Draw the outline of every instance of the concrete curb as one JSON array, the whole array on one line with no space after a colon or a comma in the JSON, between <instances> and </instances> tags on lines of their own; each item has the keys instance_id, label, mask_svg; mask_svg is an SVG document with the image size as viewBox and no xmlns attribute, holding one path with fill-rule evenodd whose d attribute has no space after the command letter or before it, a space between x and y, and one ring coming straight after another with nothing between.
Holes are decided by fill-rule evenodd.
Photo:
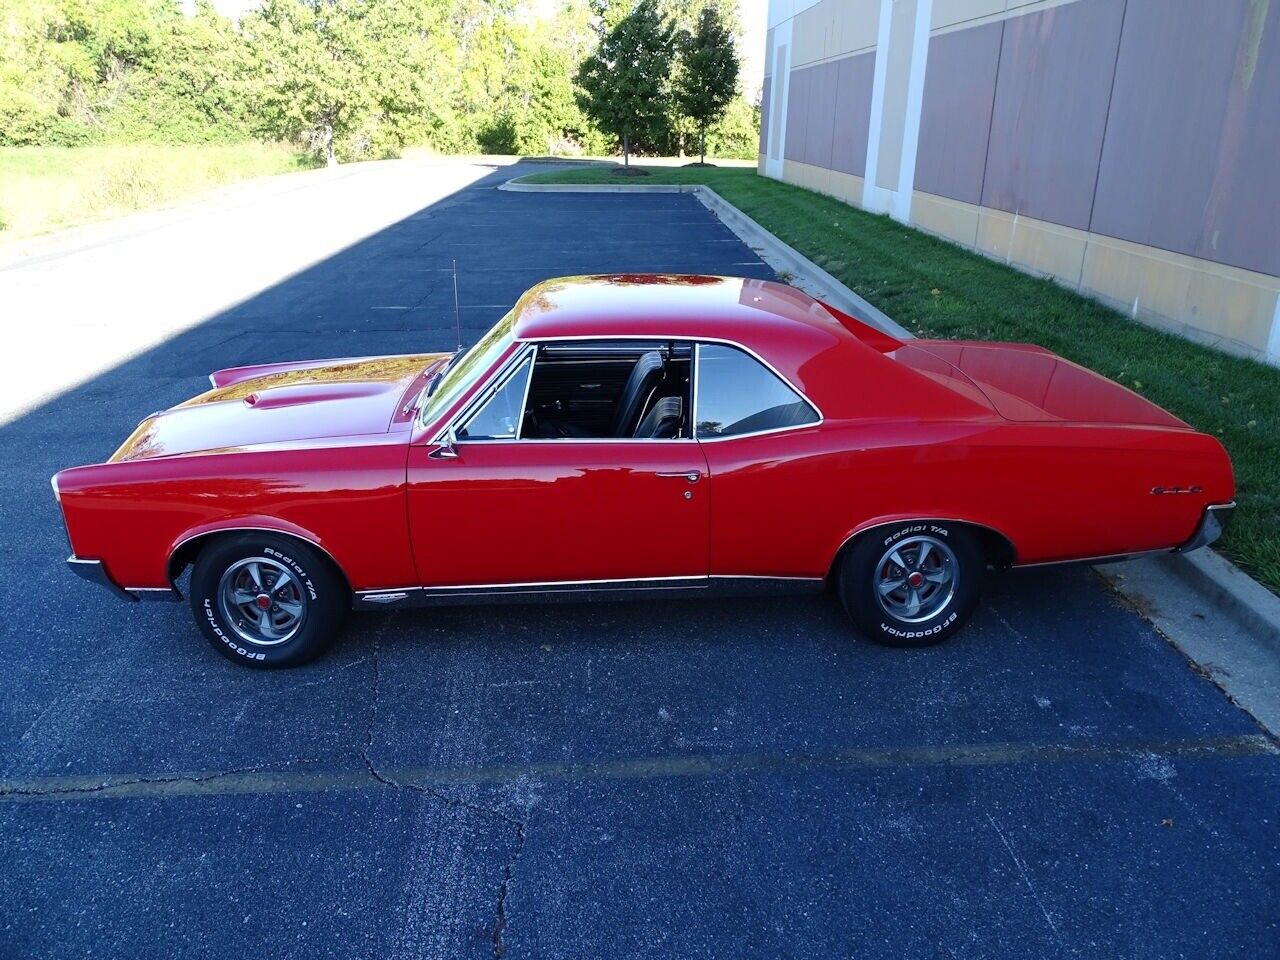
<instances>
[{"instance_id":1,"label":"concrete curb","mask_svg":"<svg viewBox=\"0 0 1280 960\"><path fill-rule=\"evenodd\" d=\"M1205 549L1186 554L1174 554L1161 558L1161 562L1176 576L1237 622L1250 633L1270 643L1280 652L1280 599L1225 558L1211 550Z\"/></svg>"},{"instance_id":2,"label":"concrete curb","mask_svg":"<svg viewBox=\"0 0 1280 960\"><path fill-rule=\"evenodd\" d=\"M499 185L498 189L513 192L572 192L609 194L640 193L664 194L691 193L746 244L758 253L765 262L776 271L790 274L793 286L900 339L914 339L914 335L820 267L765 229L705 184L663 184L647 185L625 184L533 184L514 179Z\"/></svg>"},{"instance_id":3,"label":"concrete curb","mask_svg":"<svg viewBox=\"0 0 1280 960\"><path fill-rule=\"evenodd\" d=\"M1221 649L1192 639L1193 631L1180 630L1176 621L1154 614L1154 607L1170 611L1177 606L1170 595L1180 587L1194 592L1198 601L1218 618L1219 632L1248 635L1245 652L1253 660L1280 657L1280 599L1216 552L1204 549L1187 554L1172 553L1151 559L1095 568L1104 578L1139 607L1191 661L1205 669L1232 697L1237 695L1229 677L1215 674L1216 664L1205 658L1205 649L1221 660ZM790 272L796 287L901 339L914 339L913 335L813 262L763 228L706 185L568 184L532 184L513 179L501 184L497 189L521 192L646 193L691 193L774 269ZM1249 704L1256 697L1240 696L1241 703L1274 732L1280 734L1280 697L1256 709ZM1203 612L1186 613L1203 632ZM1122 572L1131 565L1139 575L1129 579Z\"/></svg>"},{"instance_id":4,"label":"concrete curb","mask_svg":"<svg viewBox=\"0 0 1280 960\"><path fill-rule=\"evenodd\" d=\"M1217 554L1204 549L1187 555L1171 554L1145 557L1095 568L1104 580L1148 620L1198 673L1211 681L1273 737L1280 738L1280 600Z\"/></svg>"}]
</instances>

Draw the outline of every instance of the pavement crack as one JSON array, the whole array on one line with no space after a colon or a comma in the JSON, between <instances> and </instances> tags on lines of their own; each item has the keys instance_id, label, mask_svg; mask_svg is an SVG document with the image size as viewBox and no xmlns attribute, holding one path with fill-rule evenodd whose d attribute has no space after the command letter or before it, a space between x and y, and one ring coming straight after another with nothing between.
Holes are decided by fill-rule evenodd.
<instances>
[{"instance_id":1,"label":"pavement crack","mask_svg":"<svg viewBox=\"0 0 1280 960\"><path fill-rule=\"evenodd\" d=\"M516 840L512 854L504 866L502 881L499 886L496 907L495 925L493 932L493 955L496 960L501 960L506 952L504 933L507 922L507 898L513 878L515 867L523 851L526 837L523 822L516 822Z\"/></svg>"},{"instance_id":2,"label":"pavement crack","mask_svg":"<svg viewBox=\"0 0 1280 960\"><path fill-rule=\"evenodd\" d=\"M326 757L314 758L298 758L281 763L260 764L198 774L177 774L170 776L131 777L119 779L106 779L94 785L59 786L54 783L47 787L35 788L21 786L0 788L0 799L15 797L67 797L88 796L140 785L193 784L205 783L225 778L274 770L283 767L322 762Z\"/></svg>"},{"instance_id":3,"label":"pavement crack","mask_svg":"<svg viewBox=\"0 0 1280 960\"><path fill-rule=\"evenodd\" d=\"M399 780L380 770L373 758L373 743L381 705L382 675L380 649L381 631L372 639L372 684L368 720L361 755L371 778L380 784L393 789L411 791L431 798L449 806L481 816L495 819L514 828L514 842L511 853L503 866L502 877L497 891L494 924L492 938L494 959L499 960L507 953L504 934L507 923L507 900L516 865L523 852L526 839L525 821L502 810L478 804L422 784Z\"/></svg>"}]
</instances>

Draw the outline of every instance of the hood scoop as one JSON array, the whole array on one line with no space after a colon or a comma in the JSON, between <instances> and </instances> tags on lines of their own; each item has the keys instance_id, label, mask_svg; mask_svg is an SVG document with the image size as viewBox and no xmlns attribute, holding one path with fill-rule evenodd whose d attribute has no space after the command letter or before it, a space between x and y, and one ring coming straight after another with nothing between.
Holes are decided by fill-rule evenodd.
<instances>
[{"instance_id":1,"label":"hood scoop","mask_svg":"<svg viewBox=\"0 0 1280 960\"><path fill-rule=\"evenodd\" d=\"M327 402L343 401L373 397L398 389L397 385L377 382L305 382L294 385L277 387L250 393L241 400L245 406L260 410L295 407Z\"/></svg>"}]
</instances>

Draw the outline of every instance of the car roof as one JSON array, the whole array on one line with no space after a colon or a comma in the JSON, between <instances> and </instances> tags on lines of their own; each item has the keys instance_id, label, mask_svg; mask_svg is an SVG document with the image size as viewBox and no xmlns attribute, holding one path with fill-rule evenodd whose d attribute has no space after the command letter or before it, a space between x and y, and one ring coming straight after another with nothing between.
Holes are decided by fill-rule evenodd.
<instances>
[{"instance_id":1,"label":"car roof","mask_svg":"<svg viewBox=\"0 0 1280 960\"><path fill-rule=\"evenodd\" d=\"M514 338L528 343L575 339L618 339L722 341L740 345L759 356L819 407L826 419L877 416L940 417L990 412L989 406L938 382L903 364L890 358L904 343L783 283L754 279L699 275L653 274L614 274L565 277L544 281L527 291L512 310Z\"/></svg>"},{"instance_id":2,"label":"car roof","mask_svg":"<svg viewBox=\"0 0 1280 960\"><path fill-rule=\"evenodd\" d=\"M856 337L835 316L807 294L781 283L754 279L701 275L653 274L614 274L564 277L545 281L528 290L516 305L514 332L517 339L531 341L589 337L676 337L684 339L731 340L750 346L779 336L806 337L817 331L823 341Z\"/></svg>"}]
</instances>

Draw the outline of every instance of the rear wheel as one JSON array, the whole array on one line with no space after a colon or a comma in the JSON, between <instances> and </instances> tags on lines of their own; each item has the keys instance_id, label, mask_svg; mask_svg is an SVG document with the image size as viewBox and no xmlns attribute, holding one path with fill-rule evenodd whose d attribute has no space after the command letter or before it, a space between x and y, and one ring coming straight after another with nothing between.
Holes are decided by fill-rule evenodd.
<instances>
[{"instance_id":1,"label":"rear wheel","mask_svg":"<svg viewBox=\"0 0 1280 960\"><path fill-rule=\"evenodd\" d=\"M253 533L236 535L217 540L202 550L196 559L191 582L191 606L200 629L218 652L235 663L258 668L292 667L307 663L325 651L335 638L348 605L347 587L329 561L313 548L299 541L278 535Z\"/></svg>"},{"instance_id":2,"label":"rear wheel","mask_svg":"<svg viewBox=\"0 0 1280 960\"><path fill-rule=\"evenodd\" d=\"M941 642L962 628L972 614L979 597L984 570L983 555L977 540L962 526L941 521L915 521L876 530L857 541L842 560L838 578L839 593L846 610L859 629L876 643L897 647L921 647Z\"/></svg>"}]
</instances>

